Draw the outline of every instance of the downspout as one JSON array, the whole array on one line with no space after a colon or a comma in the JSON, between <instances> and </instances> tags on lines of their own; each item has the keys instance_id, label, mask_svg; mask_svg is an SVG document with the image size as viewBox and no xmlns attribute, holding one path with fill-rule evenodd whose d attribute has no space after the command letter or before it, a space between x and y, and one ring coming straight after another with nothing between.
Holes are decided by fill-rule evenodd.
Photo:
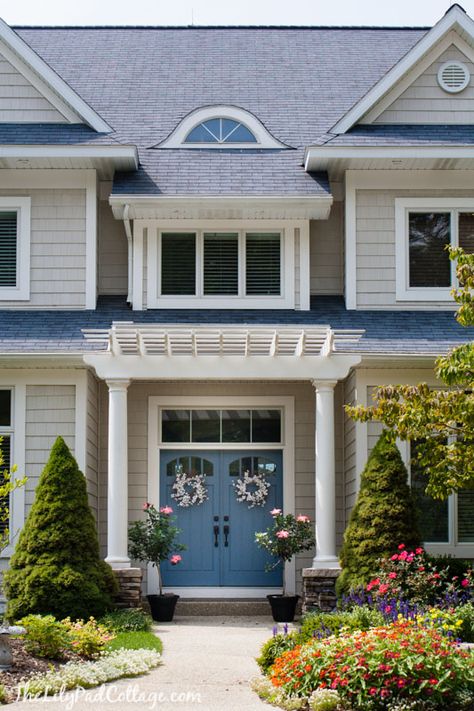
<instances>
[{"instance_id":1,"label":"downspout","mask_svg":"<svg viewBox=\"0 0 474 711\"><path fill-rule=\"evenodd\" d=\"M129 211L130 207L129 204L125 204L123 211L123 221L128 244L128 285L127 302L130 306L132 303L133 295L133 242L131 224L129 217Z\"/></svg>"}]
</instances>

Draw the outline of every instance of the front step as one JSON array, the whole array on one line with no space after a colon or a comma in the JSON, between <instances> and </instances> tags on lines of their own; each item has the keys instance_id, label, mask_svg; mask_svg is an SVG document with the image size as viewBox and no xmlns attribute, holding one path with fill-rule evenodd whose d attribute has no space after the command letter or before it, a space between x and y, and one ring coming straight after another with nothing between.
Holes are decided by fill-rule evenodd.
<instances>
[{"instance_id":1,"label":"front step","mask_svg":"<svg viewBox=\"0 0 474 711\"><path fill-rule=\"evenodd\" d=\"M216 598L180 598L177 604L175 616L271 616L270 606L266 598L228 598L224 599Z\"/></svg>"}]
</instances>

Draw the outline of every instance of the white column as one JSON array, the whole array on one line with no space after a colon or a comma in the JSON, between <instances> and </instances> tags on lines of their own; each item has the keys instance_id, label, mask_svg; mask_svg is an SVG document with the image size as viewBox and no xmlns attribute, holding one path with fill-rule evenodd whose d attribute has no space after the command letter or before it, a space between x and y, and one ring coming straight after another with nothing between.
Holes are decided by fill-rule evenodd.
<instances>
[{"instance_id":1,"label":"white column","mask_svg":"<svg viewBox=\"0 0 474 711\"><path fill-rule=\"evenodd\" d=\"M107 522L107 555L106 560L112 567L117 569L130 567L130 560L128 556L128 434L127 411L127 391L130 381L123 379L106 381L109 391L108 459Z\"/></svg>"},{"instance_id":2,"label":"white column","mask_svg":"<svg viewBox=\"0 0 474 711\"><path fill-rule=\"evenodd\" d=\"M312 567L317 569L332 568L338 568L339 564L336 552L336 488L335 465L335 432L334 409L334 389L337 381L313 381L316 393L315 461L315 515L316 553Z\"/></svg>"}]
</instances>

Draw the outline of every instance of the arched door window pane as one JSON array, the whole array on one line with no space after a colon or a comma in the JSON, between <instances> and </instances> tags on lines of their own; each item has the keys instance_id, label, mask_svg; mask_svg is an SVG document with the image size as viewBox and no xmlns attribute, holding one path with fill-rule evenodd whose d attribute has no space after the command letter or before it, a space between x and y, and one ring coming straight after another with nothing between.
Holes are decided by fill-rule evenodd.
<instances>
[{"instance_id":1,"label":"arched door window pane","mask_svg":"<svg viewBox=\"0 0 474 711\"><path fill-rule=\"evenodd\" d=\"M214 118L201 123L190 131L185 139L185 143L216 143L220 144L227 143L256 143L257 141L253 133L244 125L232 119L220 118Z\"/></svg>"}]
</instances>

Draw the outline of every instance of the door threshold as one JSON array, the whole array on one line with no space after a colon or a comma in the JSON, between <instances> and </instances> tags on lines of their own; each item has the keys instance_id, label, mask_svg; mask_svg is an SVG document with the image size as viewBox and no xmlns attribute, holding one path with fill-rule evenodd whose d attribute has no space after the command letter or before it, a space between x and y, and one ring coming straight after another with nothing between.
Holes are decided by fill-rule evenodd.
<instances>
[{"instance_id":1,"label":"door threshold","mask_svg":"<svg viewBox=\"0 0 474 711\"><path fill-rule=\"evenodd\" d=\"M176 587L168 588L166 587L162 589L164 593L173 593L178 594L181 598L206 599L265 599L267 595L274 594L282 594L282 588L251 588L229 587Z\"/></svg>"}]
</instances>

